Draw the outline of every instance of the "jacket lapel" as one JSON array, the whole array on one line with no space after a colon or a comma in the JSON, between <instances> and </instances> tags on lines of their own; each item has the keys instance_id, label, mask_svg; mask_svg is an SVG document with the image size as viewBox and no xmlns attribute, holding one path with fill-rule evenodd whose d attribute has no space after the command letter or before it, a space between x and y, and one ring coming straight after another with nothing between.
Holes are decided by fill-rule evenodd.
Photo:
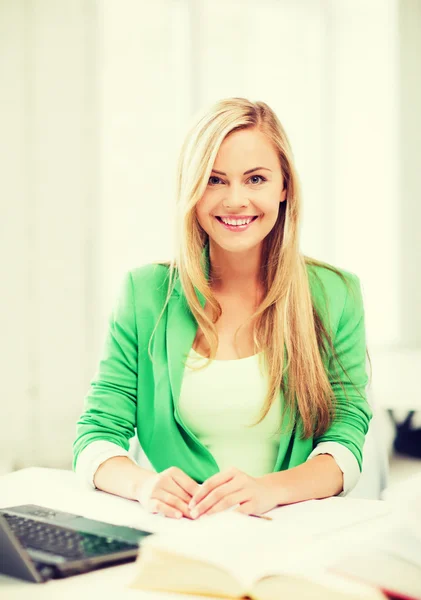
<instances>
[{"instance_id":1,"label":"jacket lapel","mask_svg":"<svg viewBox=\"0 0 421 600\"><path fill-rule=\"evenodd\" d=\"M182 380L184 372L184 365L187 355L191 348L197 331L197 324L189 308L186 300L184 294L179 295L174 291L169 301L166 332L167 342L167 358L170 382L174 406L177 407L180 394Z\"/></svg>"},{"instance_id":2,"label":"jacket lapel","mask_svg":"<svg viewBox=\"0 0 421 600\"><path fill-rule=\"evenodd\" d=\"M197 322L190 310L179 279L178 277L168 304L168 310L166 332L167 358L170 382L176 418L177 416L177 408L184 371L184 364L191 348L197 331ZM203 267L207 280L209 277L209 247L206 245L203 252ZM203 308L205 304L205 299L197 289L196 293Z\"/></svg>"}]
</instances>

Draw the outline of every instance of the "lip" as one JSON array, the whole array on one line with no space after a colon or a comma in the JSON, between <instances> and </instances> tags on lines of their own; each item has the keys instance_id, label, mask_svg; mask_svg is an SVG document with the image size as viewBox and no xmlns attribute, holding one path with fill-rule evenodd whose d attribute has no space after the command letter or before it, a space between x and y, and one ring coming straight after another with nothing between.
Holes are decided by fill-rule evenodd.
<instances>
[{"instance_id":1,"label":"lip","mask_svg":"<svg viewBox=\"0 0 421 600\"><path fill-rule=\"evenodd\" d=\"M251 217L257 217L260 215L237 215L230 214L226 215L216 215L215 214L216 218L235 219L239 220L242 219L247 219Z\"/></svg>"},{"instance_id":2,"label":"lip","mask_svg":"<svg viewBox=\"0 0 421 600\"><path fill-rule=\"evenodd\" d=\"M256 217L251 221L247 224L243 225L230 225L226 224L222 221L220 216L216 216L215 218L220 225L226 229L234 232L239 233L245 231L253 225L258 219L258 215L251 215L241 216L234 216L227 217L223 216L223 218L240 219L247 219L251 217Z\"/></svg>"}]
</instances>

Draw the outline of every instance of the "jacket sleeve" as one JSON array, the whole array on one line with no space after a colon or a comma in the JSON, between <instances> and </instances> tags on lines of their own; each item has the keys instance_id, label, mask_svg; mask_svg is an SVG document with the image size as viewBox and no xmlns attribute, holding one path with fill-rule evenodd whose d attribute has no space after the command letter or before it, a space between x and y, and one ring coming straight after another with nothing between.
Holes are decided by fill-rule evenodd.
<instances>
[{"instance_id":1,"label":"jacket sleeve","mask_svg":"<svg viewBox=\"0 0 421 600\"><path fill-rule=\"evenodd\" d=\"M332 357L329 362L328 372L330 383L336 398L335 416L330 427L322 436L317 437L314 441L316 445L325 442L337 442L348 448L354 454L361 472L362 466L362 454L365 437L372 416L372 412L367 400L366 387L368 380L366 369L366 343L364 309L360 283L359 278L355 275L347 273L349 287L333 344L340 363Z\"/></svg>"},{"instance_id":2,"label":"jacket sleeve","mask_svg":"<svg viewBox=\"0 0 421 600\"><path fill-rule=\"evenodd\" d=\"M137 358L138 354L133 286L132 276L128 272L124 279L116 302L110 317L101 360L96 374L91 382L90 389L85 399L84 411L77 424L76 438L73 445L73 469L75 469L79 453L93 441L102 440L113 442L125 450L129 450L129 440L135 433L137 394Z\"/></svg>"}]
</instances>

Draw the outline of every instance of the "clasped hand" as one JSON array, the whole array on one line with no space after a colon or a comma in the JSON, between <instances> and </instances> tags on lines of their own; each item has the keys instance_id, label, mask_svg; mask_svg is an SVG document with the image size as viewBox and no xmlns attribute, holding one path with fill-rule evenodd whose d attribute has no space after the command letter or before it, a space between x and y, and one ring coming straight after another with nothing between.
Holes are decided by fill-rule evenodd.
<instances>
[{"instance_id":1,"label":"clasped hand","mask_svg":"<svg viewBox=\"0 0 421 600\"><path fill-rule=\"evenodd\" d=\"M196 519L204 515L209 515L229 509L233 509L244 514L260 515L276 506L273 489L264 477L255 478L233 467L214 475L200 485L177 467L172 467L164 471L150 477L142 486L138 494L138 500L145 509L154 513L160 513L168 517Z\"/></svg>"}]
</instances>

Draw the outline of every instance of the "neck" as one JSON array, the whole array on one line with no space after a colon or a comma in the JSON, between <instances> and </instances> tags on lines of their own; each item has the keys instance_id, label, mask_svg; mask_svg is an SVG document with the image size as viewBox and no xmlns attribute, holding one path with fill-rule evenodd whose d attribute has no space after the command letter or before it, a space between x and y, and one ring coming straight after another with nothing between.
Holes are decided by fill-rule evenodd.
<instances>
[{"instance_id":1,"label":"neck","mask_svg":"<svg viewBox=\"0 0 421 600\"><path fill-rule=\"evenodd\" d=\"M211 268L211 274L212 286L215 291L226 294L249 294L262 287L261 272L261 263L262 245L243 252L228 252L217 246L210 241L209 252Z\"/></svg>"}]
</instances>

